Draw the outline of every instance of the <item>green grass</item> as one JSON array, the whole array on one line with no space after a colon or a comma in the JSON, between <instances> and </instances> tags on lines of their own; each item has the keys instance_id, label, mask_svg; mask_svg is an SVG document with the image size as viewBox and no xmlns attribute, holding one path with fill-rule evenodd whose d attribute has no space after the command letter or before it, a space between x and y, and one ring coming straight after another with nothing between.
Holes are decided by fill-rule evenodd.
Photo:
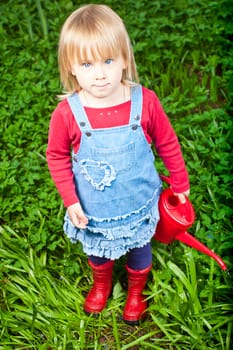
<instances>
[{"instance_id":1,"label":"green grass","mask_svg":"<svg viewBox=\"0 0 233 350\"><path fill-rule=\"evenodd\" d=\"M131 327L123 323L121 319L126 296L126 273L122 257L115 266L113 294L100 317L87 316L83 311L83 302L92 282L90 268L80 246L71 244L64 235L62 229L64 208L49 175L45 157L48 127L51 114L57 103L56 97L61 90L57 65L57 44L60 28L65 19L80 3L62 0L56 1L8 0L0 3L0 37L1 41L0 70L1 75L0 124L1 135L0 188L0 350L59 350L88 349L144 350L148 349L191 350L232 350L232 241L233 236L232 215L232 86L232 19L233 9L231 1L138 1L127 0L123 5L118 1L106 1L123 17L131 37L142 83L156 91L178 134L190 175L191 187L191 198L196 214L196 221L189 231L223 258L228 267L228 272L223 272L214 260L177 242L167 246L153 240L153 267L145 293L149 303L147 319L139 326ZM158 159L158 167L163 173L164 167Z\"/></svg>"}]
</instances>

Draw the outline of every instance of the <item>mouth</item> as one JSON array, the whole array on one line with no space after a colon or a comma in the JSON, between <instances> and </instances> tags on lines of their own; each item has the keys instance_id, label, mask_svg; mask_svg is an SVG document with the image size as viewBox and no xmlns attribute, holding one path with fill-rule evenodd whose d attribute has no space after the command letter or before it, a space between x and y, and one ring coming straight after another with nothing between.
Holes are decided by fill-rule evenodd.
<instances>
[{"instance_id":1,"label":"mouth","mask_svg":"<svg viewBox=\"0 0 233 350\"><path fill-rule=\"evenodd\" d=\"M99 88L104 88L109 84L107 83L100 85L94 85L94 87Z\"/></svg>"}]
</instances>

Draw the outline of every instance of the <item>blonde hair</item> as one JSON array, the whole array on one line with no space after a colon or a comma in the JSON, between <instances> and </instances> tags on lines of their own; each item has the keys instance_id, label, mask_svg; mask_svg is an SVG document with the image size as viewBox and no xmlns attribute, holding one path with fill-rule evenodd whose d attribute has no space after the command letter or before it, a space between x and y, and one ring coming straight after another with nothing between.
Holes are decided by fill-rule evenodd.
<instances>
[{"instance_id":1,"label":"blonde hair","mask_svg":"<svg viewBox=\"0 0 233 350\"><path fill-rule=\"evenodd\" d=\"M123 21L112 9L105 5L90 4L81 7L75 11L68 17L63 26L60 35L58 54L58 59L61 81L66 93L72 93L81 89L75 76L72 75L72 67L74 63L85 61L87 58L87 53L91 53L93 59L105 59L117 57L121 54L126 64L126 69L123 70L122 78L122 82L126 84L130 84L134 82L139 82L134 56L129 37Z\"/></svg>"}]
</instances>

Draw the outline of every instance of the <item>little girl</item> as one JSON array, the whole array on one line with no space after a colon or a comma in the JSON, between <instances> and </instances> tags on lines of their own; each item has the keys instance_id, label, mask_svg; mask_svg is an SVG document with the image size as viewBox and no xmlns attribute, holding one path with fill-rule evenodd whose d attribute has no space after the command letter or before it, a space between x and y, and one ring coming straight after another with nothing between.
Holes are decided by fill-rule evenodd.
<instances>
[{"instance_id":1,"label":"little girl","mask_svg":"<svg viewBox=\"0 0 233 350\"><path fill-rule=\"evenodd\" d=\"M94 283L85 301L84 310L88 313L100 313L105 306L112 289L112 274L114 262L123 255L127 256L126 267L128 278L128 294L122 320L130 324L137 324L145 314L147 304L142 295L152 263L151 241L159 219L158 202L161 191L161 181L154 165L154 156L151 148L152 142L158 154L162 159L170 174L172 191L184 201L189 192L189 180L177 138L167 118L155 93L139 84L135 62L128 34L120 17L106 5L89 4L74 11L64 23L60 36L58 55L61 79L66 94L53 113L50 124L47 159L52 178L67 208L64 226L64 231L72 242L81 242L93 274Z\"/></svg>"}]
</instances>

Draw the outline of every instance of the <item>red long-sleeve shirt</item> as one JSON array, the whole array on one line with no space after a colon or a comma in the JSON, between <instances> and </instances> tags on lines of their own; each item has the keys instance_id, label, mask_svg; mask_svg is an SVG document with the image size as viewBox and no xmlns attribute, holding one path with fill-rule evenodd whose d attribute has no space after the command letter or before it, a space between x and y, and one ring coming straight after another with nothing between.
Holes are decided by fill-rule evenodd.
<instances>
[{"instance_id":1,"label":"red long-sleeve shirt","mask_svg":"<svg viewBox=\"0 0 233 350\"><path fill-rule=\"evenodd\" d=\"M72 148L77 152L79 148L81 137L81 132L77 123L74 118L66 99L59 103L52 115L50 123L48 145L46 153L49 169L53 180L61 196L65 206L67 207L79 201L76 193L71 164L71 157L70 152ZM171 185L174 192L179 193L186 192L189 188L189 181L188 176L177 137L155 93L147 88L143 87L143 102L142 119L141 124L148 143L154 143L156 151L163 161L170 174L171 180ZM128 124L130 113L131 102L127 101L119 105L106 108L96 108L84 107L90 123L93 128L109 128Z\"/></svg>"}]
</instances>

